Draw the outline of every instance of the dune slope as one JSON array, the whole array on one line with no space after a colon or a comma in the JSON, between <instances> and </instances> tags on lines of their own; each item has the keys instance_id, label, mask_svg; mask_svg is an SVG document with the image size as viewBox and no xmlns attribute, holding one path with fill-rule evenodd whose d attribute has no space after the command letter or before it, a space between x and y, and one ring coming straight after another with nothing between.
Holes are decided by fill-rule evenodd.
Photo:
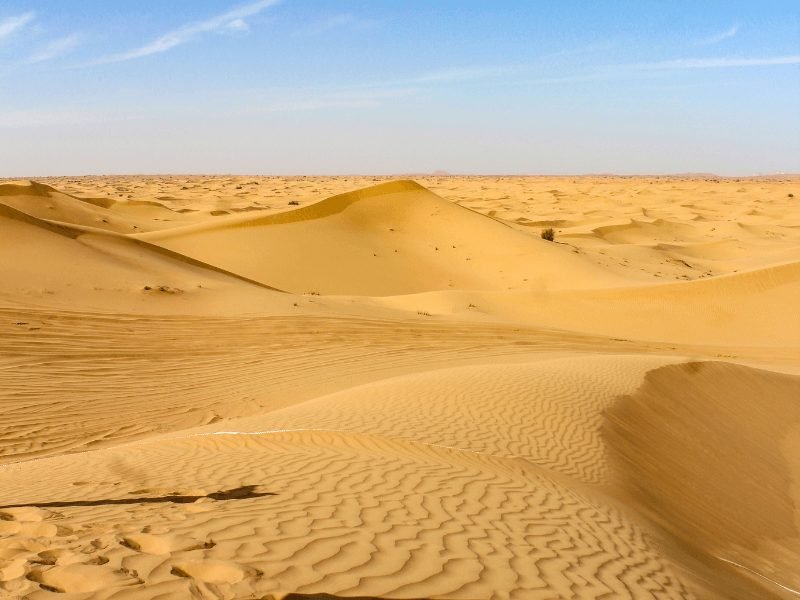
<instances>
[{"instance_id":1,"label":"dune slope","mask_svg":"<svg viewBox=\"0 0 800 600\"><path fill-rule=\"evenodd\" d=\"M480 368L458 386L448 379L462 374L448 370L366 387L289 409L262 432L244 428L269 425L255 417L82 455L80 462L66 456L10 465L0 473L7 500L0 508L15 542L38 552L26 555L27 580L13 580L20 592L47 586L67 593L88 590L97 598L151 597L198 588L201 596L241 597L247 593L324 592L355 596L451 598L600 596L691 598L687 584L647 530L579 482L598 480L591 463L602 470L603 450L598 437L600 410L619 392L634 391L645 370L662 362L595 358L584 364L570 359L549 364ZM567 371L577 368L585 373L574 389L584 389L583 400L575 407L560 409L553 393L562 386ZM408 410L401 395L458 419L445 429L440 420ZM592 401L592 379L614 373L613 384ZM519 425L504 432L496 414L514 415ZM36 555L55 556L54 566L36 567ZM508 393L491 393L493 385L510 378ZM322 403L330 412L313 423L308 422ZM461 410L459 400L468 389L475 399ZM87 571L78 583L70 574L79 567ZM378 399L383 406L370 406L360 397ZM52 524L46 532L30 523Z\"/></svg>"},{"instance_id":2,"label":"dune slope","mask_svg":"<svg viewBox=\"0 0 800 600\"><path fill-rule=\"evenodd\" d=\"M0 269L5 277L0 297L7 302L17 303L21 300L30 305L70 307L81 309L110 309L123 312L192 313L204 307L211 312L226 300L260 297L261 306L269 306L272 290L266 286L174 252L114 233L35 217L0 202Z\"/></svg>"},{"instance_id":3,"label":"dune slope","mask_svg":"<svg viewBox=\"0 0 800 600\"><path fill-rule=\"evenodd\" d=\"M247 215L141 235L144 239L279 288L297 293L313 291L325 294L380 296L449 289L538 290L607 285L619 280L564 248L524 235L502 223L446 201L412 181L397 181L335 196L309 206L267 216Z\"/></svg>"},{"instance_id":4,"label":"dune slope","mask_svg":"<svg viewBox=\"0 0 800 600\"><path fill-rule=\"evenodd\" d=\"M158 222L165 219L178 220L178 215L159 203L150 203L146 214L136 215L129 208L136 205L130 202L121 205L112 200L101 198L82 198L64 193L52 187L35 181L26 183L14 184L0 184L0 204L13 208L34 217L76 225L81 225L121 233L132 233L157 229L168 224Z\"/></svg>"},{"instance_id":5,"label":"dune slope","mask_svg":"<svg viewBox=\"0 0 800 600\"><path fill-rule=\"evenodd\" d=\"M791 558L798 551L792 536L797 491L790 485L799 378L722 363L680 363L664 358L600 357L437 371L366 385L259 417L249 417L81 455L56 457L10 465L0 470L5 499L0 507L6 548L14 548L15 565L4 589L35 598L42 587L67 593L86 591L98 598L151 598L170 593L239 598L248 594L335 593L346 596L459 598L496 597L780 598L795 585ZM752 394L767 393L771 403L752 404ZM730 387L719 388L721 373ZM720 502L732 508L720 513Z\"/></svg>"},{"instance_id":6,"label":"dune slope","mask_svg":"<svg viewBox=\"0 0 800 600\"><path fill-rule=\"evenodd\" d=\"M762 586L764 596L786 597L797 596L800 582L795 566L800 549L800 533L797 528L800 515L800 459L800 377L715 362L694 362L686 364L665 366L648 373L642 386L634 394L624 396L606 412L605 436L626 497L632 498L637 508L681 542L692 556L716 567L722 562L732 571ZM735 588L727 592L737 598Z\"/></svg>"}]
</instances>

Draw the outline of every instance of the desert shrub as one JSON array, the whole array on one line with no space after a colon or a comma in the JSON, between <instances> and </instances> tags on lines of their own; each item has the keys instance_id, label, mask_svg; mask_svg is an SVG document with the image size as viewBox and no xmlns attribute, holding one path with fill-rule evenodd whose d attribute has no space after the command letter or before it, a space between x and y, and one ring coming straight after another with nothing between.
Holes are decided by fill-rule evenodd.
<instances>
[{"instance_id":1,"label":"desert shrub","mask_svg":"<svg viewBox=\"0 0 800 600\"><path fill-rule=\"evenodd\" d=\"M542 229L541 234L542 239L553 242L554 240L555 233L553 228L544 228L546 229Z\"/></svg>"}]
</instances>

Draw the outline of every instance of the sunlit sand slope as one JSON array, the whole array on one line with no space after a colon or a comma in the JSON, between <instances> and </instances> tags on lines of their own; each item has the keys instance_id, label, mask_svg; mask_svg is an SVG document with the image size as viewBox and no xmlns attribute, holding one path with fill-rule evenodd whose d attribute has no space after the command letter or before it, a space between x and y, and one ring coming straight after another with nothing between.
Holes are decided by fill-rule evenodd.
<instances>
[{"instance_id":1,"label":"sunlit sand slope","mask_svg":"<svg viewBox=\"0 0 800 600\"><path fill-rule=\"evenodd\" d=\"M89 198L72 196L44 184L32 181L13 184L0 184L0 203L38 218L122 233L131 233L171 226L173 221L182 222L188 219L184 216L169 209L160 203L149 201L130 201L122 203L104 198Z\"/></svg>"},{"instance_id":2,"label":"sunlit sand slope","mask_svg":"<svg viewBox=\"0 0 800 600\"><path fill-rule=\"evenodd\" d=\"M248 304L259 302L264 308L276 303L274 291L270 288L219 268L116 233L37 218L3 203L0 196L0 270L3 274L4 283L0 293L0 301L23 305L105 309L123 312L177 312L190 313L204 310L212 312L227 301Z\"/></svg>"},{"instance_id":3,"label":"sunlit sand slope","mask_svg":"<svg viewBox=\"0 0 800 600\"><path fill-rule=\"evenodd\" d=\"M8 549L4 590L44 598L48 591L90 592L92 597L148 598L180 593L233 598L297 591L380 597L509 598L597 597L644 598L782 598L796 585L791 556L796 556L793 443L800 416L796 404L800 378L721 363L678 363L660 358L600 357L434 372L367 385L258 418L252 417L100 451L8 465L1 470L3 548Z\"/></svg>"},{"instance_id":4,"label":"sunlit sand slope","mask_svg":"<svg viewBox=\"0 0 800 600\"><path fill-rule=\"evenodd\" d=\"M393 307L409 309L419 307L434 314L465 313L463 307L470 302L483 312L521 322L629 339L668 340L681 343L718 344L741 348L751 346L773 347L784 346L800 351L800 312L795 309L796 299L800 297L800 262L793 262L714 278L665 284L628 286L606 289L555 292L548 294L454 294L382 299L383 303Z\"/></svg>"},{"instance_id":5,"label":"sunlit sand slope","mask_svg":"<svg viewBox=\"0 0 800 600\"><path fill-rule=\"evenodd\" d=\"M335 196L309 206L263 217L257 213L227 218L210 223L145 234L141 238L279 288L298 293L313 291L325 294L379 296L448 289L544 290L607 285L621 280L570 251L519 232L505 224L453 204L410 181L397 181Z\"/></svg>"},{"instance_id":6,"label":"sunlit sand slope","mask_svg":"<svg viewBox=\"0 0 800 600\"><path fill-rule=\"evenodd\" d=\"M438 367L481 363L490 360L532 360L543 354L592 350L606 352L696 352L691 346L670 350L662 345L641 345L582 335L496 324L458 323L311 316L275 317L195 317L98 314L9 307L0 309L0 402L4 413L0 425L0 463L59 453L84 450L246 415L262 414L357 384Z\"/></svg>"},{"instance_id":7,"label":"sunlit sand slope","mask_svg":"<svg viewBox=\"0 0 800 600\"><path fill-rule=\"evenodd\" d=\"M318 428L353 431L418 441L503 457L520 457L586 483L608 482L607 465L601 435L602 413L620 395L633 392L648 370L679 359L589 356L518 364L480 365L432 371L382 380L263 415L232 421L229 426L242 431Z\"/></svg>"}]
</instances>

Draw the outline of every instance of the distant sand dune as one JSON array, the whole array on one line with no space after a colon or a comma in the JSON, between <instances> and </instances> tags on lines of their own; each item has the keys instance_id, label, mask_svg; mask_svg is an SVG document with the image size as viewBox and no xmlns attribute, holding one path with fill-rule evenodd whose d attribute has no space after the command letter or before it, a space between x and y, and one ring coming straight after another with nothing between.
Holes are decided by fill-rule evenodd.
<instances>
[{"instance_id":1,"label":"distant sand dune","mask_svg":"<svg viewBox=\"0 0 800 600\"><path fill-rule=\"evenodd\" d=\"M534 290L600 286L622 281L574 255L569 250L517 232L502 223L447 202L414 183L401 181L343 194L306 207L267 216L237 216L229 220L145 234L142 238L279 288L298 293L313 291L325 294L381 296L450 289Z\"/></svg>"},{"instance_id":2,"label":"distant sand dune","mask_svg":"<svg viewBox=\"0 0 800 600\"><path fill-rule=\"evenodd\" d=\"M131 233L139 230L146 231L158 227L158 219L152 218L160 212L165 211L172 217L173 212L161 205L153 203L149 208L149 214L144 218L138 217L129 211L120 212L115 201L91 198L84 199L65 194L51 187L31 181L29 185L0 184L0 205L8 206L35 217L70 224L123 233Z\"/></svg>"}]
</instances>

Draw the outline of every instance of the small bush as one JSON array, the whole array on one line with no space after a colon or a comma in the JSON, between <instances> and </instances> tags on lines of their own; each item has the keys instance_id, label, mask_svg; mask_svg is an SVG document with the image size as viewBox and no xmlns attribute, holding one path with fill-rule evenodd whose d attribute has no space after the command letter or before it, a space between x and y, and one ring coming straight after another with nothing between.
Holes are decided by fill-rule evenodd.
<instances>
[{"instance_id":1,"label":"small bush","mask_svg":"<svg viewBox=\"0 0 800 600\"><path fill-rule=\"evenodd\" d=\"M541 238L548 241L554 241L554 239L555 233L553 228L546 228L541 230Z\"/></svg>"}]
</instances>

